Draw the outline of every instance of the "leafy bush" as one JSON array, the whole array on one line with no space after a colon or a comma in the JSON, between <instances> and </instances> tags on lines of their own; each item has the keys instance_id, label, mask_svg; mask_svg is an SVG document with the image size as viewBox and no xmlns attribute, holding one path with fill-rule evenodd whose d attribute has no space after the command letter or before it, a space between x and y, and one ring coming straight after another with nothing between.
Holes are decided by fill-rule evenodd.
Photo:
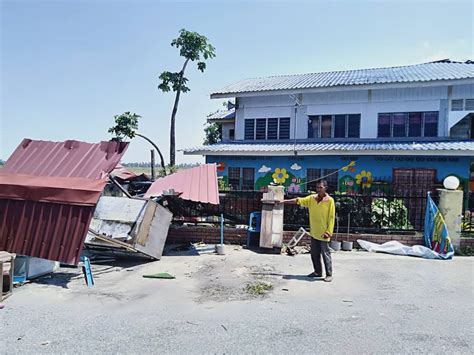
<instances>
[{"instance_id":1,"label":"leafy bush","mask_svg":"<svg viewBox=\"0 0 474 355\"><path fill-rule=\"evenodd\" d=\"M375 227L382 228L398 229L402 229L411 228L408 218L408 211L404 204L402 199L395 199L391 200L384 198L374 198L371 205L372 215L372 221Z\"/></svg>"}]
</instances>

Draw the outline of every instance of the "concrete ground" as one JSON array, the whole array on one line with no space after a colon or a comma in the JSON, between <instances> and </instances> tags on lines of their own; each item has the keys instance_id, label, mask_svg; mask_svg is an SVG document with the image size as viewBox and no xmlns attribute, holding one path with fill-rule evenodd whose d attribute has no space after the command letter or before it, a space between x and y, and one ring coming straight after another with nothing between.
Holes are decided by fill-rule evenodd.
<instances>
[{"instance_id":1,"label":"concrete ground","mask_svg":"<svg viewBox=\"0 0 474 355\"><path fill-rule=\"evenodd\" d=\"M95 287L87 289L79 269L63 268L50 277L45 277L15 289L13 295L5 301L5 308L0 310L2 353L293 353L411 353L470 354L474 352L473 272L474 258L456 257L450 262L354 251L333 253L334 282L328 283L304 277L312 270L309 254L293 256L260 254L234 246L226 246L227 255L182 255L190 252L170 252L159 261L146 264L94 265ZM166 271L176 276L174 280L146 279L141 275Z\"/></svg>"}]
</instances>

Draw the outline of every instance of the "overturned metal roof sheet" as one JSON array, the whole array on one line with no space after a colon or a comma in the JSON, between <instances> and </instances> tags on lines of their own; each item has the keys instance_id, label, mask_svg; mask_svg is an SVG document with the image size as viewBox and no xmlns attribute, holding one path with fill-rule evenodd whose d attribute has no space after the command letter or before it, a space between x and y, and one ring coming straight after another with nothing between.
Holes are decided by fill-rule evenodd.
<instances>
[{"instance_id":1,"label":"overturned metal roof sheet","mask_svg":"<svg viewBox=\"0 0 474 355\"><path fill-rule=\"evenodd\" d=\"M454 155L474 155L474 140L468 140L408 141L393 141L373 140L371 141L335 142L336 141L324 142L304 142L298 141L294 143L222 143L185 149L183 154L210 155L227 155L254 154L259 155L278 154L282 155L287 154L292 155L295 151L305 154L348 154L357 153L386 154L402 152L405 154L418 154L416 153L428 154L431 152L443 152Z\"/></svg>"},{"instance_id":2,"label":"overturned metal roof sheet","mask_svg":"<svg viewBox=\"0 0 474 355\"><path fill-rule=\"evenodd\" d=\"M401 83L430 82L442 80L474 79L474 65L469 61L463 63L459 62L444 61L405 66L324 72L292 75L288 75L265 77L242 80L227 86L211 94L211 98L228 97L232 97L247 93L269 92L287 90L297 90L349 86L371 85Z\"/></svg>"},{"instance_id":3,"label":"overturned metal roof sheet","mask_svg":"<svg viewBox=\"0 0 474 355\"><path fill-rule=\"evenodd\" d=\"M127 169L127 168L120 164L119 164L112 170L111 175L118 179L122 182L134 181L135 180L145 181L149 181L150 179L147 174L143 173L142 173L138 175L134 173L134 172Z\"/></svg>"},{"instance_id":4,"label":"overturned metal roof sheet","mask_svg":"<svg viewBox=\"0 0 474 355\"><path fill-rule=\"evenodd\" d=\"M25 138L0 170L0 249L24 255L53 260L77 265L95 206L106 182L107 174L115 167L129 144L117 142L104 142L93 144L76 141L57 142L35 141Z\"/></svg>"},{"instance_id":5,"label":"overturned metal roof sheet","mask_svg":"<svg viewBox=\"0 0 474 355\"><path fill-rule=\"evenodd\" d=\"M145 199L154 196L161 196L166 191L172 189L176 192L181 193L180 198L204 203L219 204L219 199L216 164L204 164L197 167L181 170L173 174L157 180L151 186L145 195Z\"/></svg>"}]
</instances>

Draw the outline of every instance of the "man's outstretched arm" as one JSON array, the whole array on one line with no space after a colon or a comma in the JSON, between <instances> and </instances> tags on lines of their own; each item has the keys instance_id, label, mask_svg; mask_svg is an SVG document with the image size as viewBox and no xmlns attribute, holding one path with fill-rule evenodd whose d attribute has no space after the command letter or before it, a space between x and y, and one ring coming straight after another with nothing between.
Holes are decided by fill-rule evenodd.
<instances>
[{"instance_id":1,"label":"man's outstretched arm","mask_svg":"<svg viewBox=\"0 0 474 355\"><path fill-rule=\"evenodd\" d=\"M297 198L292 198L294 199L281 200L276 203L288 204L295 205L296 205L298 200Z\"/></svg>"}]
</instances>

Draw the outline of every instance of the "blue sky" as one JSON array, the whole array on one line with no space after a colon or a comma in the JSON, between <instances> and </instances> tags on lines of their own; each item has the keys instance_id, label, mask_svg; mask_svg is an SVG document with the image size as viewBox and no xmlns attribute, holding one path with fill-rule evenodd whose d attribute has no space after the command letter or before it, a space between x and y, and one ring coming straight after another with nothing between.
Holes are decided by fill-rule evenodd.
<instances>
[{"instance_id":1,"label":"blue sky","mask_svg":"<svg viewBox=\"0 0 474 355\"><path fill-rule=\"evenodd\" d=\"M201 145L203 138L203 125L208 114L222 107L223 100L210 100L209 93L235 81L252 77L413 64L444 58L473 60L473 4L469 1L188 1L40 1L3 1L1 5L1 82L0 159L6 160L23 138L57 141L71 139L93 142L111 139L107 131L113 124L113 116L129 110L142 115L138 130L155 141L169 161L169 121L174 95L161 93L157 89L159 75L163 70L178 71L183 63L178 51L169 44L182 28L203 33L216 48L217 57L208 62L208 69L202 74L194 65L188 67L187 74L191 91L181 97L176 124L176 148ZM125 162L149 160L150 145L139 138L134 138L124 158ZM201 157L177 154L177 163L203 161Z\"/></svg>"}]
</instances>

